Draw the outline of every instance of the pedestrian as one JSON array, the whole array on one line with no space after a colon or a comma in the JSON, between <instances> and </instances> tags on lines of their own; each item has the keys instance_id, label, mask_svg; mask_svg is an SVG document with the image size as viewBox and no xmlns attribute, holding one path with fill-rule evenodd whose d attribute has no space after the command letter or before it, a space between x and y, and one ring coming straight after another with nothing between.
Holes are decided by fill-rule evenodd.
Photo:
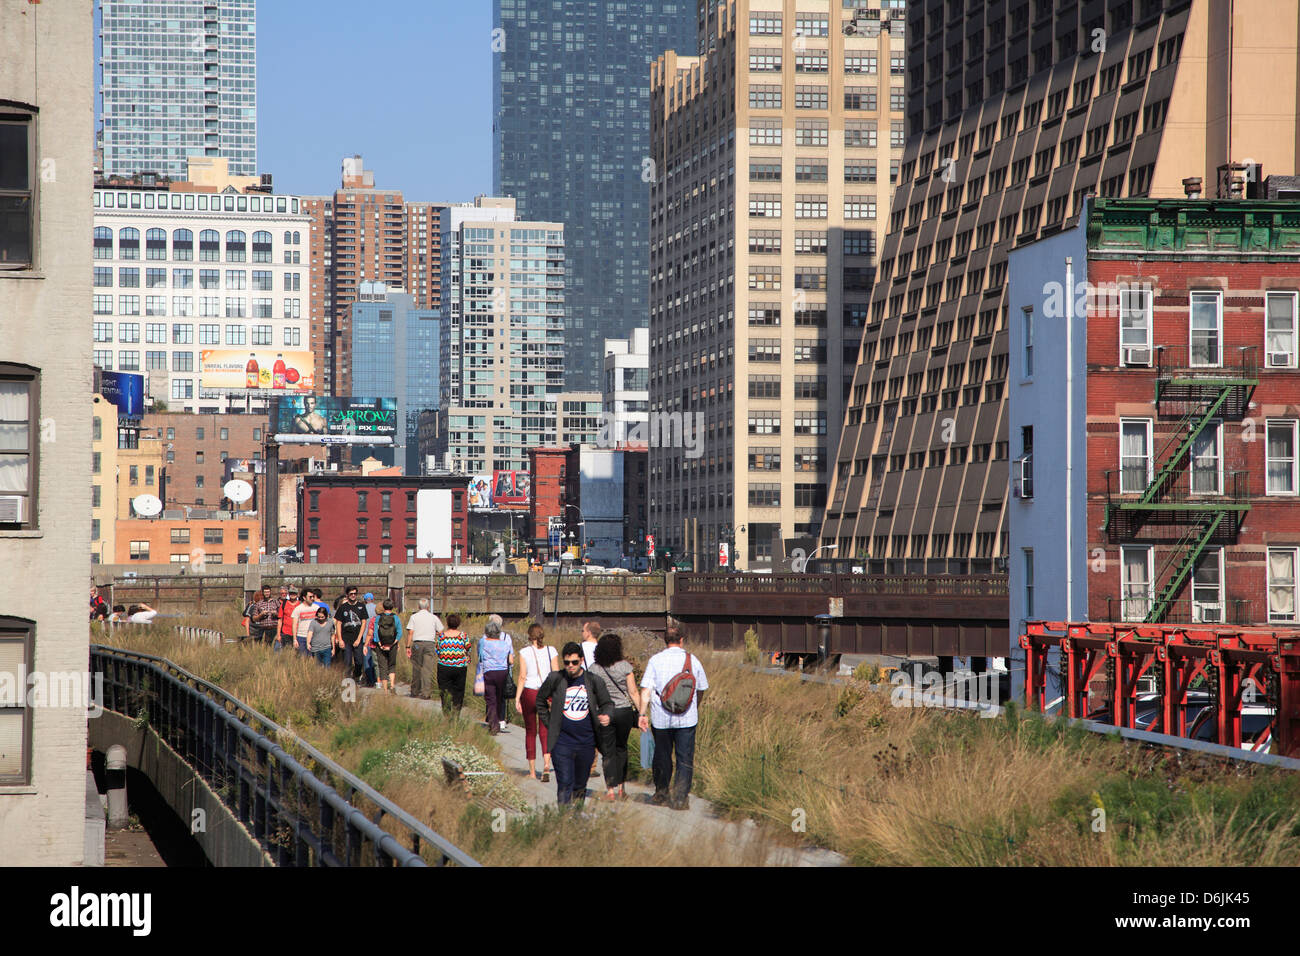
<instances>
[{"instance_id":1,"label":"pedestrian","mask_svg":"<svg viewBox=\"0 0 1300 956\"><path fill-rule=\"evenodd\" d=\"M258 595L255 595L252 600L247 601L242 614L241 623L244 633L241 641L248 639L251 635L250 631L252 624L254 612Z\"/></svg>"},{"instance_id":2,"label":"pedestrian","mask_svg":"<svg viewBox=\"0 0 1300 956\"><path fill-rule=\"evenodd\" d=\"M331 620L331 615L328 607L318 601L319 593L311 588L305 588L301 594L301 600L298 606L294 609L292 623L293 631L299 648L306 653L312 654L310 646L310 625L315 622L317 611L325 611L327 621ZM334 643L331 639L331 650Z\"/></svg>"},{"instance_id":3,"label":"pedestrian","mask_svg":"<svg viewBox=\"0 0 1300 956\"><path fill-rule=\"evenodd\" d=\"M459 717L463 704L471 643L467 635L458 629L462 618L457 614L453 613L448 616L447 626L438 639L438 655L437 678L443 713ZM451 706L447 707L449 695Z\"/></svg>"},{"instance_id":4,"label":"pedestrian","mask_svg":"<svg viewBox=\"0 0 1300 956\"><path fill-rule=\"evenodd\" d=\"M370 619L367 624L367 644L372 652L377 686L382 691L395 691L395 653L403 634L402 624L399 615L394 611L395 603L390 597L383 601L383 610Z\"/></svg>"},{"instance_id":5,"label":"pedestrian","mask_svg":"<svg viewBox=\"0 0 1300 956\"><path fill-rule=\"evenodd\" d=\"M308 646L310 652L323 667L328 667L331 661L332 649L335 639L335 626L330 620L328 608L321 606L314 606L314 615L305 619L309 621L308 626Z\"/></svg>"},{"instance_id":6,"label":"pedestrian","mask_svg":"<svg viewBox=\"0 0 1300 956\"><path fill-rule=\"evenodd\" d=\"M159 612L146 604L141 603L131 605L128 611L128 615L127 619L130 623L145 624L151 624Z\"/></svg>"},{"instance_id":7,"label":"pedestrian","mask_svg":"<svg viewBox=\"0 0 1300 956\"><path fill-rule=\"evenodd\" d=\"M367 640L363 640L363 646L365 653L363 668L363 686L373 687L377 684L375 661L372 648ZM366 627L368 630L377 613L377 607L373 593L368 592L362 597L365 604L367 619Z\"/></svg>"},{"instance_id":8,"label":"pedestrian","mask_svg":"<svg viewBox=\"0 0 1300 956\"><path fill-rule=\"evenodd\" d=\"M611 723L613 706L603 683L585 670L581 648L576 642L568 642L562 650L563 671L549 674L536 695L538 719L547 726L547 741L557 780L557 804L562 805L584 800L598 729Z\"/></svg>"},{"instance_id":9,"label":"pedestrian","mask_svg":"<svg viewBox=\"0 0 1300 956\"><path fill-rule=\"evenodd\" d=\"M273 596L272 585L266 584L261 589L260 598L256 599L252 606L252 614L251 633L255 640L262 643L270 643L274 638L278 627L279 607L279 601Z\"/></svg>"},{"instance_id":10,"label":"pedestrian","mask_svg":"<svg viewBox=\"0 0 1300 956\"><path fill-rule=\"evenodd\" d=\"M523 715L525 723L525 749L530 777L537 777L535 766L535 752L540 749L544 767L540 780L548 783L550 778L551 761L547 746L547 728L537 717L537 694L544 680L550 673L559 670L559 658L555 648L544 644L544 631L541 625L534 623L528 629L528 643L519 653L519 672L515 701L516 709Z\"/></svg>"},{"instance_id":11,"label":"pedestrian","mask_svg":"<svg viewBox=\"0 0 1300 956\"><path fill-rule=\"evenodd\" d=\"M92 620L106 620L109 615L109 609L107 603L92 585L90 593L90 616Z\"/></svg>"},{"instance_id":12,"label":"pedestrian","mask_svg":"<svg viewBox=\"0 0 1300 956\"><path fill-rule=\"evenodd\" d=\"M643 692L639 708L641 730L652 729L654 741L653 775L655 788L651 802L680 810L688 809L693 770L695 742L699 702L708 688L707 677L698 659L683 649L680 626L674 621L669 623L665 635L667 647L649 660L641 684ZM670 793L670 783L673 779L674 751L676 758L676 779Z\"/></svg>"},{"instance_id":13,"label":"pedestrian","mask_svg":"<svg viewBox=\"0 0 1300 956\"><path fill-rule=\"evenodd\" d=\"M485 624L484 633L477 644L478 671L484 682L486 705L486 719L490 736L501 732L505 716L505 686L507 677L514 658L512 641L503 634L499 624L490 620Z\"/></svg>"},{"instance_id":14,"label":"pedestrian","mask_svg":"<svg viewBox=\"0 0 1300 956\"><path fill-rule=\"evenodd\" d=\"M614 633L605 633L600 637L595 652L591 672L603 681L613 703L613 718L608 726L602 727L598 735L601 745L607 800L624 799L628 764L627 741L640 711L640 696L635 681L633 667L623 656L621 637Z\"/></svg>"},{"instance_id":15,"label":"pedestrian","mask_svg":"<svg viewBox=\"0 0 1300 956\"><path fill-rule=\"evenodd\" d=\"M279 652L284 646L293 647L295 631L294 626L294 613L300 604L298 588L292 585L288 590L285 598L280 607L279 618L278 637L274 646L275 651Z\"/></svg>"},{"instance_id":16,"label":"pedestrian","mask_svg":"<svg viewBox=\"0 0 1300 956\"><path fill-rule=\"evenodd\" d=\"M348 585L344 599L338 606L335 612L337 646L341 648L345 672L357 683L361 680L364 664L364 649L362 645L362 633L366 623L365 608L358 596L358 587Z\"/></svg>"},{"instance_id":17,"label":"pedestrian","mask_svg":"<svg viewBox=\"0 0 1300 956\"><path fill-rule=\"evenodd\" d=\"M411 615L406 627L409 642L405 651L412 664L412 677L410 697L417 699L430 699L436 682L435 668L438 661L438 638L443 629L442 621L429 610L430 600L422 597L418 602L418 610Z\"/></svg>"},{"instance_id":18,"label":"pedestrian","mask_svg":"<svg viewBox=\"0 0 1300 956\"><path fill-rule=\"evenodd\" d=\"M585 668L589 671L594 661L594 652L602 632L600 623L596 621L588 621L583 624L583 639L581 647L584 656ZM597 767L597 760L594 755L589 773L591 777L599 775ZM597 743L598 749L602 741L598 736Z\"/></svg>"},{"instance_id":19,"label":"pedestrian","mask_svg":"<svg viewBox=\"0 0 1300 956\"><path fill-rule=\"evenodd\" d=\"M113 611L109 619L110 623L120 623L126 620L126 606L119 604L113 605Z\"/></svg>"},{"instance_id":20,"label":"pedestrian","mask_svg":"<svg viewBox=\"0 0 1300 956\"><path fill-rule=\"evenodd\" d=\"M502 719L500 723L501 730L506 730L508 719L507 709L509 701L517 696L517 686L514 681L512 672L508 670L505 686L504 696L501 703L501 711ZM502 636L509 644L513 651L513 637L509 632L505 631L503 618L496 613L489 615L488 621L495 624L502 629Z\"/></svg>"}]
</instances>

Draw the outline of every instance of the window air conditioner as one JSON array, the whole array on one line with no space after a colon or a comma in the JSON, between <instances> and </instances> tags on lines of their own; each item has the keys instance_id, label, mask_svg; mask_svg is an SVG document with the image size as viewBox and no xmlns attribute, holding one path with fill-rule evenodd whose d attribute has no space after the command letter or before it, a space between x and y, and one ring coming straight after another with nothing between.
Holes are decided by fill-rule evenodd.
<instances>
[{"instance_id":1,"label":"window air conditioner","mask_svg":"<svg viewBox=\"0 0 1300 956\"><path fill-rule=\"evenodd\" d=\"M1151 350L1148 348L1129 347L1124 349L1124 364L1127 366L1150 366L1151 362Z\"/></svg>"},{"instance_id":2,"label":"window air conditioner","mask_svg":"<svg viewBox=\"0 0 1300 956\"><path fill-rule=\"evenodd\" d=\"M24 522L24 498L20 496L0 496L0 523L18 524Z\"/></svg>"},{"instance_id":3,"label":"window air conditioner","mask_svg":"<svg viewBox=\"0 0 1300 956\"><path fill-rule=\"evenodd\" d=\"M1286 351L1278 352L1269 351L1268 354L1268 367L1290 367L1292 364L1292 354Z\"/></svg>"},{"instance_id":4,"label":"window air conditioner","mask_svg":"<svg viewBox=\"0 0 1300 956\"><path fill-rule=\"evenodd\" d=\"M1017 461L1018 476L1014 484L1013 493L1015 497L1026 499L1034 498L1033 481L1032 454Z\"/></svg>"},{"instance_id":5,"label":"window air conditioner","mask_svg":"<svg viewBox=\"0 0 1300 956\"><path fill-rule=\"evenodd\" d=\"M1200 623L1222 623L1223 619L1222 606L1218 604L1203 604L1199 606L1199 613Z\"/></svg>"}]
</instances>

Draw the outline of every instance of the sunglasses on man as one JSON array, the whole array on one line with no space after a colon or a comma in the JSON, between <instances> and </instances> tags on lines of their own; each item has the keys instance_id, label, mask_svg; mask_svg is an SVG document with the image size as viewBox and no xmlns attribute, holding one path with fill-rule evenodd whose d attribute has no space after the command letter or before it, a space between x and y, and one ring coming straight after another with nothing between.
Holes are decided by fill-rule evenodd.
<instances>
[{"instance_id":1,"label":"sunglasses on man","mask_svg":"<svg viewBox=\"0 0 1300 956\"><path fill-rule=\"evenodd\" d=\"M580 666L584 661L580 658L578 659L565 659L563 663L567 666Z\"/></svg>"}]
</instances>

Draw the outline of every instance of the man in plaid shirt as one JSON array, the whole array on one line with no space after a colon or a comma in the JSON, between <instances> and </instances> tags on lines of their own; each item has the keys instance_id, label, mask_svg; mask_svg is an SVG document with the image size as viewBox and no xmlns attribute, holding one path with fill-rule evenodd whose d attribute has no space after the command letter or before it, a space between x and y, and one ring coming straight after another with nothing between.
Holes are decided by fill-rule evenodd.
<instances>
[{"instance_id":1,"label":"man in plaid shirt","mask_svg":"<svg viewBox=\"0 0 1300 956\"><path fill-rule=\"evenodd\" d=\"M272 589L270 585L263 585L260 598L254 601L251 606L250 629L250 636L259 641L269 643L275 640L279 627L280 601L272 596Z\"/></svg>"}]
</instances>

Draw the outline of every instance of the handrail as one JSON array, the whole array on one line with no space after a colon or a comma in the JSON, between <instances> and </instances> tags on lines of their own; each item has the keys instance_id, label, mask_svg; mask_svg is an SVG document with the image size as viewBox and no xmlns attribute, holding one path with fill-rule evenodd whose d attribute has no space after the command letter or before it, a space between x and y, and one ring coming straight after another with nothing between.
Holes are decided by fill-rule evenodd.
<instances>
[{"instance_id":1,"label":"handrail","mask_svg":"<svg viewBox=\"0 0 1300 956\"><path fill-rule=\"evenodd\" d=\"M119 681L123 665L162 677L184 693L185 719L182 727L162 726L163 736L170 744L179 731L182 757L220 793L236 778L239 800L222 794L223 801L246 823L252 823L257 837L269 836L268 808L285 818L298 845L293 855L282 840L262 840L278 853L280 865L298 865L359 864L364 841L374 846L375 864L394 863L405 866L426 866L420 856L421 840L437 852L440 865L479 866L474 859L302 739L219 687L158 656L94 643L90 649L92 671L105 673L106 709L136 717L115 707L119 690L148 693L139 680L127 684ZM300 791L303 784L320 798L322 804L318 828L332 829L336 813L347 829L348 860L341 862L327 845L328 836L314 832L310 819L283 806L289 782L282 771L278 787L266 761L272 756ZM255 767L267 769L266 781L258 780L258 793L248 793L250 763L229 752L241 737L257 751ZM284 735L316 764L315 770L306 767L274 741L274 735ZM379 825L385 815L403 825L411 841L408 849ZM159 717L172 718L171 709L163 710L156 689L146 702L152 705L147 717L157 727ZM359 794L378 808L375 820L369 820L350 802ZM213 714L223 719L231 733L220 734L210 718ZM334 785L316 775L320 770L332 777ZM346 788L346 798L335 789L340 782Z\"/></svg>"}]
</instances>

